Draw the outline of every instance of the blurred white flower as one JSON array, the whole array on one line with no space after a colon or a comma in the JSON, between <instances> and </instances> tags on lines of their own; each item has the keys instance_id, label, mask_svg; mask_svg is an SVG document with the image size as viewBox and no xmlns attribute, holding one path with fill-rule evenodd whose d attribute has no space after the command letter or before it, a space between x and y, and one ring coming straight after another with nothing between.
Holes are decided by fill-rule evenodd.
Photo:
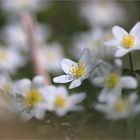
<instances>
[{"instance_id":1,"label":"blurred white flower","mask_svg":"<svg viewBox=\"0 0 140 140\"><path fill-rule=\"evenodd\" d=\"M43 49L44 57L44 61L47 71L53 73L60 73L61 70L60 63L64 58L64 54L62 46L58 43L53 43L49 44L46 44L46 47L45 45Z\"/></svg>"},{"instance_id":2,"label":"blurred white flower","mask_svg":"<svg viewBox=\"0 0 140 140\"><path fill-rule=\"evenodd\" d=\"M1 73L0 76L0 90L4 93L8 93L14 95L15 94L14 87L14 83L11 79L9 75L4 73Z\"/></svg>"},{"instance_id":3,"label":"blurred white flower","mask_svg":"<svg viewBox=\"0 0 140 140\"><path fill-rule=\"evenodd\" d=\"M131 29L129 33L122 28L118 26L114 26L112 29L112 32L114 36L114 39L110 41L106 42L105 41L105 45L111 46L115 46L117 47L117 51L115 52L115 56L117 57L121 57L132 51L136 50L140 50L140 22L137 22L135 26Z\"/></svg>"},{"instance_id":4,"label":"blurred white flower","mask_svg":"<svg viewBox=\"0 0 140 140\"><path fill-rule=\"evenodd\" d=\"M41 89L45 87L45 84L43 78L40 76L35 76L31 82L29 79L25 79L18 81L16 85L17 89L16 88L17 96L17 107L20 112L20 118L24 120L24 121L28 121L29 120L33 117L37 118L38 119L43 119L45 115L46 107L46 100L45 98L47 93L42 92Z\"/></svg>"},{"instance_id":5,"label":"blurred white flower","mask_svg":"<svg viewBox=\"0 0 140 140\"><path fill-rule=\"evenodd\" d=\"M112 38L112 35L106 30L102 28L96 27L98 28L95 28L89 32L85 33L78 34L74 39L73 44L74 48L71 48L74 50L71 50L72 54L75 54L73 55L78 56L79 54L79 52L81 52L86 48L88 48L91 52L93 54L92 57L94 60L97 59L108 59L114 57L114 52L115 54L116 47L112 47L104 46L104 42L109 39Z\"/></svg>"},{"instance_id":6,"label":"blurred white flower","mask_svg":"<svg viewBox=\"0 0 140 140\"><path fill-rule=\"evenodd\" d=\"M7 73L13 74L15 73L17 69L25 64L25 58L22 56L21 55L16 49L12 48L7 48L1 47L0 50L0 71L9 72Z\"/></svg>"},{"instance_id":7,"label":"blurred white flower","mask_svg":"<svg viewBox=\"0 0 140 140\"><path fill-rule=\"evenodd\" d=\"M66 75L59 76L54 78L53 81L56 83L64 83L71 82L70 86L69 87L70 89L73 88L77 87L81 85L82 81L89 77L89 76L93 70L97 67L98 64L97 63L95 64L92 63L90 53L88 49L85 49L83 52L81 57L78 63L77 63L73 61L68 59L64 59L61 63L61 66L63 70L66 74Z\"/></svg>"},{"instance_id":8,"label":"blurred white flower","mask_svg":"<svg viewBox=\"0 0 140 140\"><path fill-rule=\"evenodd\" d=\"M92 1L94 0L89 0L85 2L84 1L80 11L80 15L85 18L86 22L87 20L91 26L104 26L106 27L114 25L116 23L121 23L126 22L127 19L125 11L123 7L116 2L114 1L110 1L96 0Z\"/></svg>"},{"instance_id":9,"label":"blurred white flower","mask_svg":"<svg viewBox=\"0 0 140 140\"><path fill-rule=\"evenodd\" d=\"M101 92L98 97L98 100L101 101L106 101L107 97L109 97L113 94L117 94L114 96L121 96L118 94L122 92L120 92L123 88L128 89L133 89L137 88L138 85L136 79L134 77L130 76L121 76L121 62L118 62L122 60L116 60L115 62L115 66L107 65L108 67L105 73L102 69L102 73L104 73L100 76L93 78L93 82L95 85L103 88Z\"/></svg>"},{"instance_id":10,"label":"blurred white flower","mask_svg":"<svg viewBox=\"0 0 140 140\"><path fill-rule=\"evenodd\" d=\"M104 113L106 118L114 120L123 119L125 119L129 117L133 117L137 114L140 113L140 103L137 102L137 100L138 98L136 93L129 93L131 94L127 97L123 97L119 96L120 97L113 96L109 98L108 98L107 102L103 103L98 103L94 105L95 109L99 111Z\"/></svg>"},{"instance_id":11,"label":"blurred white flower","mask_svg":"<svg viewBox=\"0 0 140 140\"><path fill-rule=\"evenodd\" d=\"M46 95L48 105L47 108L50 111L55 111L58 116L64 116L67 112L72 111L78 111L82 110L82 107L78 104L81 103L83 101L86 96L86 94L84 93L80 93L69 95L68 92L65 87L61 86L62 87L49 86L45 89L44 90L44 94ZM48 94L45 94L47 91Z\"/></svg>"},{"instance_id":12,"label":"blurred white flower","mask_svg":"<svg viewBox=\"0 0 140 140\"><path fill-rule=\"evenodd\" d=\"M8 45L13 46L18 49L21 50L28 51L30 50L29 43L29 38L27 32L24 27L23 24L19 23L13 23L8 25L4 28L3 29L3 39ZM35 33L36 33L37 38L39 43L44 44L45 40L45 36L47 39L50 33L50 31L49 27L45 26L41 24L37 24Z\"/></svg>"},{"instance_id":13,"label":"blurred white flower","mask_svg":"<svg viewBox=\"0 0 140 140\"><path fill-rule=\"evenodd\" d=\"M7 120L5 121L16 119L18 113L16 105L16 101L14 95L12 94L10 94L7 92L0 90L0 120ZM14 92L12 91L12 89L10 93Z\"/></svg>"},{"instance_id":14,"label":"blurred white flower","mask_svg":"<svg viewBox=\"0 0 140 140\"><path fill-rule=\"evenodd\" d=\"M15 12L16 14L20 14L18 13L25 11L23 12L28 12L26 11L30 12L30 11L32 12L37 11L45 7L46 8L48 4L49 7L49 5L48 1L40 0L3 0L1 1L2 7L5 11L6 11L10 13Z\"/></svg>"}]
</instances>

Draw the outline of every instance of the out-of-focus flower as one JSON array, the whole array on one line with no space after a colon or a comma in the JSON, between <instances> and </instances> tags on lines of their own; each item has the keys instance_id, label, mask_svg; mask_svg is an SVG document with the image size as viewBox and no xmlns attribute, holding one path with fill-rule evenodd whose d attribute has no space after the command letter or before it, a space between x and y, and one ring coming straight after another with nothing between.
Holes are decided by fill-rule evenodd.
<instances>
[{"instance_id":1,"label":"out-of-focus flower","mask_svg":"<svg viewBox=\"0 0 140 140\"><path fill-rule=\"evenodd\" d=\"M47 93L42 92L42 90L41 89L45 87L45 84L43 78L39 76L37 76L33 78L33 81L31 81L28 79L24 79L18 82L17 83L17 90L16 88L17 95L17 99L18 111L19 109L21 119L25 120L26 121L30 120L33 116L34 117L38 119L43 119L45 115L46 107L46 98L45 98Z\"/></svg>"},{"instance_id":2,"label":"out-of-focus flower","mask_svg":"<svg viewBox=\"0 0 140 140\"><path fill-rule=\"evenodd\" d=\"M16 14L20 14L18 13L25 11L23 12L32 11L37 11L41 9L46 6L47 8L47 4L50 4L46 1L42 0L3 0L1 1L2 7L4 10L10 12L8 13L15 12Z\"/></svg>"},{"instance_id":3,"label":"out-of-focus flower","mask_svg":"<svg viewBox=\"0 0 140 140\"><path fill-rule=\"evenodd\" d=\"M50 44L46 44L46 47L45 45L43 49L44 53L44 61L46 68L48 72L56 73L60 73L61 70L60 63L62 60L63 58L64 60L64 53L62 47L59 43L52 43Z\"/></svg>"},{"instance_id":4,"label":"out-of-focus flower","mask_svg":"<svg viewBox=\"0 0 140 140\"><path fill-rule=\"evenodd\" d=\"M0 71L9 72L7 73L14 74L16 72L17 68L18 68L24 65L25 63L25 58L21 56L21 55L16 49L12 48L4 48L0 47Z\"/></svg>"},{"instance_id":5,"label":"out-of-focus flower","mask_svg":"<svg viewBox=\"0 0 140 140\"><path fill-rule=\"evenodd\" d=\"M137 100L138 98L136 93L129 93L131 94L127 97L120 97L122 96L115 98L117 97L113 96L112 97L107 99L107 102L103 103L98 103L94 105L95 109L99 111L104 113L106 117L106 118L114 120L122 119L126 119L126 118L135 116L136 114L140 113L140 103L137 102Z\"/></svg>"},{"instance_id":6,"label":"out-of-focus flower","mask_svg":"<svg viewBox=\"0 0 140 140\"><path fill-rule=\"evenodd\" d=\"M91 0L87 0L89 1L83 2L83 4L80 11L81 16L85 18L86 22L87 20L91 26L104 26L106 27L114 25L117 21L117 23L122 23L126 21L127 19L125 12L123 7L116 2L112 1L94 0L95 1Z\"/></svg>"},{"instance_id":7,"label":"out-of-focus flower","mask_svg":"<svg viewBox=\"0 0 140 140\"><path fill-rule=\"evenodd\" d=\"M123 88L128 89L133 89L137 88L137 82L135 78L131 76L121 76L121 62L118 62L122 60L120 60L116 60L115 62L115 66L113 67L109 66L108 68L109 69L105 71L107 72L103 72L103 69L102 72L104 74L98 77L96 77L93 79L93 83L97 86L102 87L103 89L99 95L98 97L99 101L105 101L109 96L110 98L111 94L116 94L116 96L121 96L118 94L122 92L120 92Z\"/></svg>"},{"instance_id":8,"label":"out-of-focus flower","mask_svg":"<svg viewBox=\"0 0 140 140\"><path fill-rule=\"evenodd\" d=\"M81 57L78 63L77 63L73 61L68 59L64 59L61 63L61 66L63 70L66 74L66 75L59 76L54 78L53 81L56 83L64 83L71 82L70 86L69 87L70 89L73 88L77 87L81 85L82 81L89 77L89 76L93 70L97 67L98 64L97 63L95 64L92 63L90 53L88 49L85 49L83 52Z\"/></svg>"},{"instance_id":9,"label":"out-of-focus flower","mask_svg":"<svg viewBox=\"0 0 140 140\"><path fill-rule=\"evenodd\" d=\"M25 51L29 51L30 50L29 43L30 45L29 40L29 38L27 33L23 25L24 24L17 23L13 23L8 25L3 29L3 39L8 45L13 46L18 49L21 50ZM42 44L44 44L45 40L45 36L47 39L50 33L49 27L46 27L43 25L38 24L36 27L36 35L38 40L37 41Z\"/></svg>"},{"instance_id":10,"label":"out-of-focus flower","mask_svg":"<svg viewBox=\"0 0 140 140\"><path fill-rule=\"evenodd\" d=\"M117 50L115 54L116 57L121 57L130 52L136 50L140 50L140 22L138 22L130 31L129 33L122 28L118 26L114 26L112 29L112 32L114 36L114 39L110 41L106 42L105 41L105 45L112 46L116 46L117 48Z\"/></svg>"},{"instance_id":11,"label":"out-of-focus flower","mask_svg":"<svg viewBox=\"0 0 140 140\"><path fill-rule=\"evenodd\" d=\"M8 93L14 95L15 94L14 89L14 82L13 82L8 74L2 74L4 73L0 74L0 90L4 93Z\"/></svg>"},{"instance_id":12,"label":"out-of-focus flower","mask_svg":"<svg viewBox=\"0 0 140 140\"><path fill-rule=\"evenodd\" d=\"M81 93L69 95L68 92L65 87L61 86L62 87L48 86L44 91L44 95L47 91L48 94L46 94L47 102L48 104L47 109L50 111L55 111L58 116L64 116L67 112L72 111L79 111L83 108L79 105L78 104L82 102L86 96L86 94L85 93Z\"/></svg>"},{"instance_id":13,"label":"out-of-focus flower","mask_svg":"<svg viewBox=\"0 0 140 140\"><path fill-rule=\"evenodd\" d=\"M9 93L2 90L0 90L0 120L7 120L5 121L10 120L16 119L18 113L17 109L18 111L16 104L16 100L12 90L11 91L9 95Z\"/></svg>"},{"instance_id":14,"label":"out-of-focus flower","mask_svg":"<svg viewBox=\"0 0 140 140\"><path fill-rule=\"evenodd\" d=\"M103 28L99 27L101 28L97 27L99 28L96 28L87 33L82 33L77 35L74 39L74 45L73 45L74 47L72 51L73 55L74 53L76 57L77 56L80 54L78 53L82 51L86 48L88 48L90 51L91 49L92 57L94 60L97 59L109 59L113 57L114 57L114 52L115 54L116 47L112 47L104 46L104 42L109 39L113 37L112 36L108 31L103 29Z\"/></svg>"}]
</instances>

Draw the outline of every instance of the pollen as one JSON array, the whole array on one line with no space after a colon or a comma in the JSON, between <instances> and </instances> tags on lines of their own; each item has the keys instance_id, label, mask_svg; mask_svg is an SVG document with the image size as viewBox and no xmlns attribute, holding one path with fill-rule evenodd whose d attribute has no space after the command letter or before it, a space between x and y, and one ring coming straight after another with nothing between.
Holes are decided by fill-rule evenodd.
<instances>
[{"instance_id":1,"label":"pollen","mask_svg":"<svg viewBox=\"0 0 140 140\"><path fill-rule=\"evenodd\" d=\"M83 63L81 61L80 63L79 61L78 66L71 65L70 68L70 72L74 77L78 79L79 78L80 78L84 75L85 71L85 68Z\"/></svg>"},{"instance_id":2,"label":"pollen","mask_svg":"<svg viewBox=\"0 0 140 140\"><path fill-rule=\"evenodd\" d=\"M65 97L58 95L57 97L56 95L55 103L55 107L60 108L64 108L66 105L67 99Z\"/></svg>"},{"instance_id":3,"label":"pollen","mask_svg":"<svg viewBox=\"0 0 140 140\"><path fill-rule=\"evenodd\" d=\"M112 73L106 77L105 82L105 86L109 89L113 89L118 83L120 79L120 78L116 73Z\"/></svg>"},{"instance_id":4,"label":"pollen","mask_svg":"<svg viewBox=\"0 0 140 140\"><path fill-rule=\"evenodd\" d=\"M119 99L115 104L114 108L117 112L122 113L126 111L128 109L129 105L128 99Z\"/></svg>"},{"instance_id":5,"label":"pollen","mask_svg":"<svg viewBox=\"0 0 140 140\"><path fill-rule=\"evenodd\" d=\"M135 40L133 36L131 35L124 35L122 41L123 46L128 49L131 48L133 48L135 43Z\"/></svg>"},{"instance_id":6,"label":"pollen","mask_svg":"<svg viewBox=\"0 0 140 140\"><path fill-rule=\"evenodd\" d=\"M39 103L42 99L42 97L39 91L37 90L32 90L28 92L26 97L25 100L25 104L30 107L32 107Z\"/></svg>"}]
</instances>

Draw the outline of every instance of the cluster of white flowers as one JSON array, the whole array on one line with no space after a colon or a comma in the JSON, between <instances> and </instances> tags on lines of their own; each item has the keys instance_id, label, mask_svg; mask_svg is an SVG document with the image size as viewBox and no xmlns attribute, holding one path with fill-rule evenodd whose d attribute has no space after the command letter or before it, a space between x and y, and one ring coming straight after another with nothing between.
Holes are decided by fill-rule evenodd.
<instances>
[{"instance_id":1,"label":"cluster of white flowers","mask_svg":"<svg viewBox=\"0 0 140 140\"><path fill-rule=\"evenodd\" d=\"M62 45L58 42L46 43L46 39L50 35L50 28L47 28L39 24L34 24L35 19L33 19L33 12L42 8L42 0L2 0L1 2L3 10L6 10L7 12L19 14L21 22L9 24L2 31L3 37L2 39L7 47L4 46L0 47L0 119L12 115L17 117L25 121L32 119L33 117L40 120L44 119L46 113L54 112L57 116L61 117L72 111L81 111L85 108L81 104L88 95L83 92L74 94L68 91L68 90L76 88L82 85L83 81L89 79L94 89L95 88L101 88L101 90L97 97L97 101L93 102L93 108L98 111L104 113L106 118L115 120L120 119L124 119L135 116L135 115L140 113L140 105L137 94L138 82L135 76L135 72L133 68L131 52L135 50L140 50L140 22L136 23L129 33L119 26L114 26L112 29L112 36L109 30L105 30L102 24L90 32L85 34L80 34L74 38L73 44L74 47L72 52L74 57L79 57L78 61L66 59ZM94 3L95 7L89 8L90 11L95 10L95 12L92 12L95 21L90 21L90 16L85 18L89 19L90 24L97 24L102 23L100 15L103 15L106 20L105 26L115 23L110 23L110 19L118 17L116 14L116 8L111 9L107 7L117 7L117 5L114 6L113 3L106 3L107 5L102 4L100 8L97 1L94 2L90 1L89 4ZM11 74L13 77L16 73L19 67L23 67L29 59L32 59L35 64L34 68L37 76L33 77L32 81L28 79L21 79L17 81L12 81ZM130 66L131 75L123 75L123 62L120 58L129 53ZM65 74L53 78L52 82L64 84L71 82L68 89L67 89L65 85L61 86L57 86L54 84L47 82L49 75L55 75L61 72L61 67ZM87 8L83 6L82 13L86 16ZM105 9L110 15L106 17L106 14ZM105 58L110 58L114 61L109 61ZM100 16L95 16L97 12ZM113 19L116 20L123 20L121 19Z\"/></svg>"},{"instance_id":2,"label":"cluster of white flowers","mask_svg":"<svg viewBox=\"0 0 140 140\"><path fill-rule=\"evenodd\" d=\"M1 97L0 99L1 103L0 104L0 108L5 108L2 110L7 110L4 112L9 112L14 114L20 119L24 121L27 121L34 117L39 120L44 119L46 111L47 112L51 112L49 111L55 112L59 116L64 116L67 112L72 111L80 111L84 108L79 104L85 99L86 95L87 94L83 93L71 94L70 96L67 90L64 86L60 86L58 87L51 85L46 87L43 77L39 76L35 76L31 82L29 79L23 79L18 81L13 84L8 79L8 77L4 76L0 76L0 81L2 81L1 89L0 93ZM0 119L1 117L1 113L3 113L2 111L0 114Z\"/></svg>"},{"instance_id":3,"label":"cluster of white flowers","mask_svg":"<svg viewBox=\"0 0 140 140\"><path fill-rule=\"evenodd\" d=\"M99 111L105 113L106 117L106 118L113 119L122 119L134 116L139 113L140 113L140 103L137 102L138 100L136 89L138 85L136 78L132 75L124 76L122 74L122 60L115 57L121 57L128 53L135 50L139 50L140 36L140 23L138 22L132 29L129 34L123 29L120 27L116 26L112 28L113 36L114 34L114 39L110 41L106 41L104 44L107 49L112 49L111 47L115 47L114 51L113 49L113 53L111 51L110 55L114 55L113 60L114 58L114 64L112 64L103 60L101 56L102 56L100 51L96 51L96 56L91 57L90 52L92 52L92 47L94 51L96 47L93 47L94 44L90 43L91 41L86 41L89 43L85 48L91 47L89 49L84 49L83 54L78 63L73 62L73 61L68 59L64 59L61 63L61 66L63 70L66 74L55 78L53 80L57 83L61 83L72 82L69 89L77 87L81 85L82 81L90 76L93 84L98 87L103 88L97 98L98 102L99 103L94 103L94 108ZM124 93L124 89L132 90L136 90L127 94L128 91ZM81 46L84 44L80 42ZM95 55L95 53L92 53L93 54ZM131 70L133 70L132 67ZM97 44L100 45L102 44Z\"/></svg>"}]
</instances>

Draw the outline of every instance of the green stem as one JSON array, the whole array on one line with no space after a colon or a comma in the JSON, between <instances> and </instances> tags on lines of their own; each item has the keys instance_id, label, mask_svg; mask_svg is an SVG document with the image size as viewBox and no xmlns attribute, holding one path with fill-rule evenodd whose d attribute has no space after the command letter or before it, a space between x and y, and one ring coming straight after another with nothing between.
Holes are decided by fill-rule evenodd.
<instances>
[{"instance_id":1,"label":"green stem","mask_svg":"<svg viewBox=\"0 0 140 140\"><path fill-rule=\"evenodd\" d=\"M131 74L133 77L134 74L133 65L131 52L129 52L129 58L130 64Z\"/></svg>"}]
</instances>

